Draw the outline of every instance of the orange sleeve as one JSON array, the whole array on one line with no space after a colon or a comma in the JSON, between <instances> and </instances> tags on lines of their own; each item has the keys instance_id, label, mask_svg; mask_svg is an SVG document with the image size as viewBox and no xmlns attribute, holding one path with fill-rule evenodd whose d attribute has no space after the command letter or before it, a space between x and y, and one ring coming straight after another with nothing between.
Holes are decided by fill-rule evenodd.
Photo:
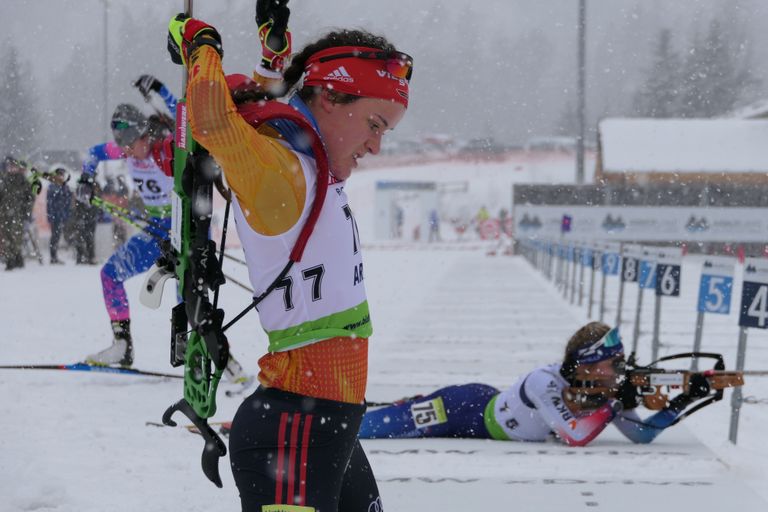
<instances>
[{"instance_id":1,"label":"orange sleeve","mask_svg":"<svg viewBox=\"0 0 768 512\"><path fill-rule=\"evenodd\" d=\"M219 54L210 46L202 46L194 51L190 59L187 98L190 123L194 139L208 150L222 168L228 183L236 195L250 227L262 235L278 235L287 231L297 222L303 209L307 192L303 169L296 155L273 138L260 133L246 122L238 113L226 83Z\"/></svg>"}]
</instances>

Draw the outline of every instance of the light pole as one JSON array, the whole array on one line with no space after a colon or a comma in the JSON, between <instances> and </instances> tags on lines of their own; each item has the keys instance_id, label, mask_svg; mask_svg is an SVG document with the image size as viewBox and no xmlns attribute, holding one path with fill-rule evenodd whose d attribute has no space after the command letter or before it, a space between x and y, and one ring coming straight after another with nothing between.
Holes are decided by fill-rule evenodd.
<instances>
[{"instance_id":1,"label":"light pole","mask_svg":"<svg viewBox=\"0 0 768 512\"><path fill-rule=\"evenodd\" d=\"M102 0L104 6L103 15L103 101L102 126L106 131L104 140L110 140L110 133L108 115L109 110L108 107L108 79L109 75L108 60L108 14L109 0Z\"/></svg>"},{"instance_id":2,"label":"light pole","mask_svg":"<svg viewBox=\"0 0 768 512\"><path fill-rule=\"evenodd\" d=\"M578 15L578 85L577 89L578 99L577 111L579 127L579 133L577 139L577 153L576 157L577 161L576 182L578 186L584 184L584 147L585 125L585 83L586 49L585 45L586 33L586 0L579 0Z\"/></svg>"}]
</instances>

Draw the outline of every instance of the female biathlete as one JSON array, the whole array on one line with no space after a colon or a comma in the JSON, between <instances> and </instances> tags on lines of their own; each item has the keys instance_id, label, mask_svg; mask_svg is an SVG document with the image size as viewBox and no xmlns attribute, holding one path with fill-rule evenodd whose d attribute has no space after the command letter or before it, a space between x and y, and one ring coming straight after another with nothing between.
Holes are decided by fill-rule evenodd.
<instances>
[{"instance_id":1,"label":"female biathlete","mask_svg":"<svg viewBox=\"0 0 768 512\"><path fill-rule=\"evenodd\" d=\"M230 438L231 465L244 510L349 511L382 510L376 481L356 435L363 416L368 364L368 339L372 330L364 284L361 251L357 228L344 188L360 157L379 152L383 133L396 127L406 112L412 59L381 38L356 29L331 32L295 54L283 75L286 88L296 90L289 103L310 127L308 131L282 119L256 129L239 114L222 71L220 35L209 25L180 15L170 22L171 36L190 73L186 97L193 136L217 160L233 193L233 211L255 293L267 291L283 269L312 208L317 192L328 185L319 215L301 259L258 305L259 319L269 338L268 352L260 360L259 389L244 401L234 418ZM258 83L277 76L274 64L289 51L289 33L281 34L278 44L265 44L279 20L287 20L286 1L257 3L257 20L264 49L263 67L253 78ZM316 154L306 143L320 134L325 155ZM328 161L329 183L318 183L319 168Z\"/></svg>"},{"instance_id":2,"label":"female biathlete","mask_svg":"<svg viewBox=\"0 0 768 512\"><path fill-rule=\"evenodd\" d=\"M568 342L563 362L538 368L521 378L509 389L501 391L489 385L477 383L445 387L427 396L411 398L366 413L360 431L360 437L368 439L434 437L473 438L525 441L543 441L553 436L570 446L585 446L601 433L612 422L627 438L636 443L649 443L666 428L696 399L709 394L707 379L699 376L691 385L688 394L681 394L672 399L668 406L643 421L633 409L639 404L636 389L623 379L625 362L623 348L618 330L599 322L592 322L579 329ZM575 393L573 384L595 388L595 393Z\"/></svg>"},{"instance_id":3,"label":"female biathlete","mask_svg":"<svg viewBox=\"0 0 768 512\"><path fill-rule=\"evenodd\" d=\"M149 269L160 254L160 240L168 238L171 221L170 193L174 187L170 166L172 151L169 123L159 115L147 117L135 106L128 104L119 104L112 116L111 125L114 141L93 146L89 150L77 188L77 200L88 205L92 201L97 167L102 161L125 159L134 187L142 198L152 234L142 232L133 236L117 249L101 269L101 279L105 305L112 325L113 337L112 344L104 350L87 356L86 361L91 364L132 366L134 354L130 325L130 311L124 281ZM152 90L163 99L171 114L175 115L176 99L162 83L153 77L144 75L135 84L146 97Z\"/></svg>"}]
</instances>

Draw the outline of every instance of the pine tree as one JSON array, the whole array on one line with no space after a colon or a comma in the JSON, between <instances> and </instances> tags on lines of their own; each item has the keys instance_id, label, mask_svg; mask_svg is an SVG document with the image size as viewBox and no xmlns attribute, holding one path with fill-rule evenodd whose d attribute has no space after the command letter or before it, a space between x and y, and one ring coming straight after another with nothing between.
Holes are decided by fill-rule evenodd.
<instances>
[{"instance_id":1,"label":"pine tree","mask_svg":"<svg viewBox=\"0 0 768 512\"><path fill-rule=\"evenodd\" d=\"M634 102L635 114L642 117L649 117L660 118L675 117L680 114L680 104L679 104L681 80L680 71L680 58L675 51L672 44L672 32L668 29L661 29L659 33L654 49L653 63L647 71L647 78L639 90L635 93Z\"/></svg>"},{"instance_id":2,"label":"pine tree","mask_svg":"<svg viewBox=\"0 0 768 512\"><path fill-rule=\"evenodd\" d=\"M12 154L17 157L25 158L39 145L39 136L40 116L36 106L36 94L33 80L29 67L20 61L18 51L9 41L4 45L5 51L0 58L0 68L3 72L0 76L0 155Z\"/></svg>"},{"instance_id":3,"label":"pine tree","mask_svg":"<svg viewBox=\"0 0 768 512\"><path fill-rule=\"evenodd\" d=\"M756 78L751 74L748 55L745 50L749 47L730 31L724 29L716 18L711 22L706 36L702 41L698 35L694 39L693 47L685 61L681 114L686 117L710 117L723 114L732 109L750 87L754 86Z\"/></svg>"}]
</instances>

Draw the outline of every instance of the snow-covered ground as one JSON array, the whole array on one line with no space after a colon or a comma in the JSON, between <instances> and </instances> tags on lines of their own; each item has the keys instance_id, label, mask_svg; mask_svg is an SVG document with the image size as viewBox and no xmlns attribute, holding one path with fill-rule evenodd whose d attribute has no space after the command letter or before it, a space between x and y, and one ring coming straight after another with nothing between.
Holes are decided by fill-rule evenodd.
<instances>
[{"instance_id":1,"label":"snow-covered ground","mask_svg":"<svg viewBox=\"0 0 768 512\"><path fill-rule=\"evenodd\" d=\"M731 394L726 399L699 412L661 435L652 445L632 445L611 427L586 449L569 448L558 444L435 439L363 442L380 483L386 509L393 512L489 510L518 511L691 509L718 510L726 506L757 512L768 508L768 449L763 440L768 414L767 404L748 404L742 409L738 445L727 442ZM164 410L183 395L179 380L73 372L0 370L0 426L0 511L192 511L239 510L239 499L225 459L221 464L223 491L208 483L199 468L202 439L181 429L147 426L145 422L159 422ZM365 275L375 332L371 345L368 400L390 400L452 384L476 381L504 387L535 366L559 360L566 339L586 319L585 308L573 305L521 257L487 256L484 248L457 251L459 244L392 246L377 244L365 253ZM4 332L0 364L75 362L109 343L110 333L102 303L98 267L75 266L70 262L61 268L31 264L24 270L0 274L0 313ZM174 297L169 285L161 310L147 310L138 303L139 278L127 283L132 306L137 368L178 373L168 365L169 308ZM362 236L371 231L370 197L374 181L394 175L443 178L448 172L469 177L482 189L507 187L513 180L503 170L465 164L454 169L370 170L356 174L350 184L351 201L359 216ZM662 354L691 349L700 261L692 257L684 263L681 299L663 299ZM266 344L254 312L228 332L234 355L253 373ZM703 349L724 353L728 367L734 365L737 333L734 311L729 317L707 316ZM768 334L750 331L746 369L768 369ZM248 293L227 285L219 302L231 316L249 302ZM646 300L639 350L641 361L648 361L651 333L651 300ZM631 332L637 291L630 285L625 296L622 328L626 342ZM744 395L768 399L768 378L747 378ZM231 419L241 399L219 395L219 411L212 421ZM616 282L608 281L606 321L615 319ZM245 270L228 261L224 271L245 281Z\"/></svg>"}]
</instances>

